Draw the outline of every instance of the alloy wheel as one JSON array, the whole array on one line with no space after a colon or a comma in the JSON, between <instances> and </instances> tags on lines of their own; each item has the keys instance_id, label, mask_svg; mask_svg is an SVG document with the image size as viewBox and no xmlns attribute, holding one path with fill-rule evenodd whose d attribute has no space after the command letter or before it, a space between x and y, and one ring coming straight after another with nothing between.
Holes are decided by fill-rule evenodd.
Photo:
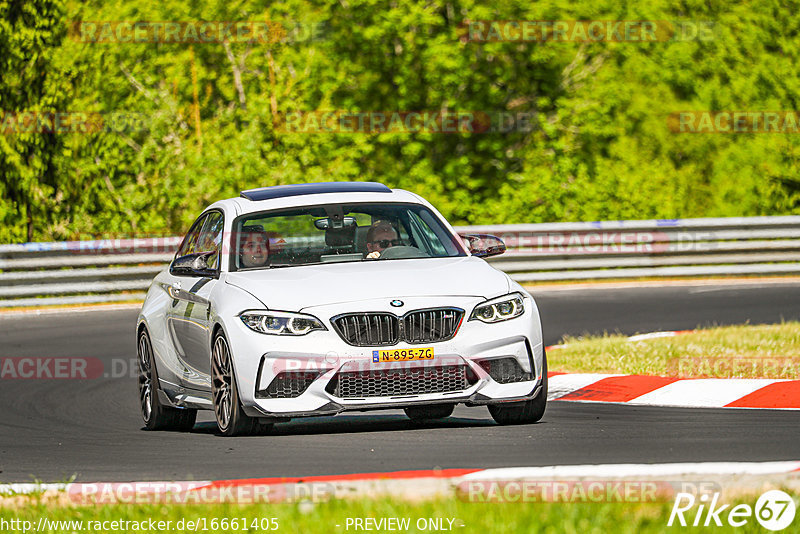
<instances>
[{"instance_id":1,"label":"alloy wheel","mask_svg":"<svg viewBox=\"0 0 800 534\"><path fill-rule=\"evenodd\" d=\"M224 431L230 424L232 412L232 377L230 361L230 353L224 337L218 336L214 344L212 362L212 394L215 414L219 428Z\"/></svg>"},{"instance_id":2,"label":"alloy wheel","mask_svg":"<svg viewBox=\"0 0 800 534\"><path fill-rule=\"evenodd\" d=\"M143 419L147 424L150 420L153 412L153 387L151 375L152 363L152 356L146 333L142 333L139 338L138 349L138 362L139 366L138 381L140 404Z\"/></svg>"}]
</instances>

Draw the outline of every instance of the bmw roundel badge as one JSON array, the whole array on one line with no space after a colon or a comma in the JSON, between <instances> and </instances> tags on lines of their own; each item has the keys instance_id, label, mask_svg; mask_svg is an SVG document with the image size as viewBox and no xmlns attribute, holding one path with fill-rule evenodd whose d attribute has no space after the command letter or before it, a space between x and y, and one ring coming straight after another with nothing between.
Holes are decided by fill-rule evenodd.
<instances>
[{"instance_id":1,"label":"bmw roundel badge","mask_svg":"<svg viewBox=\"0 0 800 534\"><path fill-rule=\"evenodd\" d=\"M401 300L392 300L390 303L391 306L396 307L402 307L404 304L405 303Z\"/></svg>"}]
</instances>

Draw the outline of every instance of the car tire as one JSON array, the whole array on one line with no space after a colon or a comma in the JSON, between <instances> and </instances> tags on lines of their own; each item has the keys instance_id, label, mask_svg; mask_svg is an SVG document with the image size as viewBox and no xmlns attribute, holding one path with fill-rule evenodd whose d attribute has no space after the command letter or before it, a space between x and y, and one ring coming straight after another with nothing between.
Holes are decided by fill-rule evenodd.
<instances>
[{"instance_id":1,"label":"car tire","mask_svg":"<svg viewBox=\"0 0 800 534\"><path fill-rule=\"evenodd\" d=\"M197 416L197 409L181 409L168 406L161 403L158 393L159 387L158 377L150 339L147 330L143 329L139 334L137 346L137 356L139 368L138 379L140 406L146 430L169 430L187 432L193 429Z\"/></svg>"},{"instance_id":2,"label":"car tire","mask_svg":"<svg viewBox=\"0 0 800 534\"><path fill-rule=\"evenodd\" d=\"M218 430L221 435L230 437L263 434L269 431L273 425L256 418L251 417L244 413L241 403L237 385L234 375L230 349L224 334L220 331L216 335L212 346L211 367L212 399Z\"/></svg>"},{"instance_id":3,"label":"car tire","mask_svg":"<svg viewBox=\"0 0 800 534\"><path fill-rule=\"evenodd\" d=\"M538 422L543 416L546 408L548 387L547 372L547 364L546 353L543 353L542 380L542 387L536 397L528 401L500 404L489 405L489 410L491 415L495 422L501 425L505 425L526 424Z\"/></svg>"},{"instance_id":4,"label":"car tire","mask_svg":"<svg viewBox=\"0 0 800 534\"><path fill-rule=\"evenodd\" d=\"M456 405L450 404L435 404L437 405L415 406L408 407L404 409L407 416L414 422L422 422L448 418L453 412Z\"/></svg>"}]
</instances>

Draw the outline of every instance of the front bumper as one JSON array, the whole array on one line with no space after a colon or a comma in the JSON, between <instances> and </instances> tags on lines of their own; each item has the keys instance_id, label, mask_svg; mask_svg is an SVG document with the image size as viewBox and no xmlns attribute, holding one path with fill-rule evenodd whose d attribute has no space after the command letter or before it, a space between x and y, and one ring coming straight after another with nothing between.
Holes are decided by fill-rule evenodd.
<instances>
[{"instance_id":1,"label":"front bumper","mask_svg":"<svg viewBox=\"0 0 800 534\"><path fill-rule=\"evenodd\" d=\"M469 313L482 299L476 298L458 304L468 314L454 338L443 342L423 344L434 348L434 360L386 363L373 363L373 350L415 348L420 346L401 343L391 347L357 347L346 344L332 328L327 318L336 315L336 310L314 310L329 330L296 337L263 335L251 331L237 319L229 327L229 334L240 395L245 413L254 417L292 418L319 415L331 415L350 410L360 411L442 403L476 405L518 401L534 398L541 390L543 351L538 311L532 298L526 297L526 312L522 316L501 323L491 324L467 320ZM385 396L338 397L333 382L342 373L381 373L388 369L402 372L411 369L435 370L447 366L463 366L471 378L468 385L457 390L432 393L396 394ZM263 393L278 375L287 372L308 372L317 375L301 394L288 398L263 398ZM481 361L514 359L528 380L502 383L492 379ZM430 299L418 302L405 298L411 309L430 307Z\"/></svg>"}]
</instances>

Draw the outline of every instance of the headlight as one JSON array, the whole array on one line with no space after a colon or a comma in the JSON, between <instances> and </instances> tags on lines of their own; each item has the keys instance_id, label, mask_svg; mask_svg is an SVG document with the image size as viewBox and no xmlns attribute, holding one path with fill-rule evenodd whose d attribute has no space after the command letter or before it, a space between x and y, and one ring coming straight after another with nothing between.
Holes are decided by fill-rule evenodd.
<instances>
[{"instance_id":1,"label":"headlight","mask_svg":"<svg viewBox=\"0 0 800 534\"><path fill-rule=\"evenodd\" d=\"M476 306L471 315L469 320L479 320L486 323L494 323L511 319L519 316L523 314L525 310L524 305L524 298L519 292L496 298Z\"/></svg>"},{"instance_id":2,"label":"headlight","mask_svg":"<svg viewBox=\"0 0 800 534\"><path fill-rule=\"evenodd\" d=\"M244 324L251 329L259 333L275 335L291 335L300 336L316 330L326 330L321 321L310 315L295 313L264 310L266 311L246 311L241 313L240 317Z\"/></svg>"}]
</instances>

